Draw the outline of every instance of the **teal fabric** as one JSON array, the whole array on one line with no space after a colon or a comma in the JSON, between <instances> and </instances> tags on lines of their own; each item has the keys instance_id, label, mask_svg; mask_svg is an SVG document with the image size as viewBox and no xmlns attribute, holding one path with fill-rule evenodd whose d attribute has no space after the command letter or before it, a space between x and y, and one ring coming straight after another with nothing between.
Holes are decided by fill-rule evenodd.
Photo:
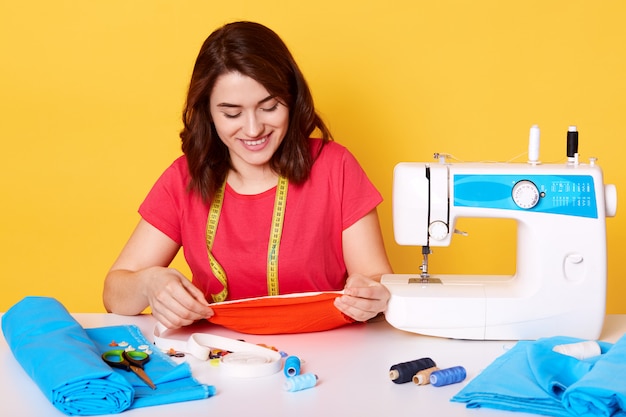
<instances>
[{"instance_id":1,"label":"teal fabric","mask_svg":"<svg viewBox=\"0 0 626 417\"><path fill-rule=\"evenodd\" d=\"M126 379L132 386L134 390L134 401L129 408L134 408L207 398L215 394L215 387L200 384L192 377L189 365L185 362L177 365L166 355L156 348L144 337L139 328L133 325L115 326L90 329L86 329L87 334L96 346L100 353L114 348L108 345L113 341L119 342L123 341L128 343L135 348L144 345L150 345L152 349L150 360L143 368L158 388L155 390L151 389L135 373L116 368L112 369Z\"/></svg>"},{"instance_id":2,"label":"teal fabric","mask_svg":"<svg viewBox=\"0 0 626 417\"><path fill-rule=\"evenodd\" d=\"M580 342L580 339L559 336L532 341L520 341L510 350L498 358L450 400L465 403L468 408L476 408L483 407L560 417L585 416L626 416L625 408L626 402L626 337L622 337L615 345L600 341L601 355L589 359L581 360L555 352L551 349L556 345Z\"/></svg>"},{"instance_id":3,"label":"teal fabric","mask_svg":"<svg viewBox=\"0 0 626 417\"><path fill-rule=\"evenodd\" d=\"M564 407L579 416L587 416L591 415L600 416L626 415L626 336L624 336L609 349L585 376L575 382L563 393L562 400Z\"/></svg>"},{"instance_id":4,"label":"teal fabric","mask_svg":"<svg viewBox=\"0 0 626 417\"><path fill-rule=\"evenodd\" d=\"M205 398L215 394L215 387L199 384L192 376L187 364L176 365L169 357L155 350L145 368L157 386L156 390L150 389L131 372L111 369L101 358L101 353L112 348L108 345L113 339L138 344L149 344L136 326L118 326L84 330L57 299L43 297L26 297L7 311L2 318L2 330L7 343L16 359L52 404L66 415L90 415L113 414L132 408Z\"/></svg>"}]
</instances>

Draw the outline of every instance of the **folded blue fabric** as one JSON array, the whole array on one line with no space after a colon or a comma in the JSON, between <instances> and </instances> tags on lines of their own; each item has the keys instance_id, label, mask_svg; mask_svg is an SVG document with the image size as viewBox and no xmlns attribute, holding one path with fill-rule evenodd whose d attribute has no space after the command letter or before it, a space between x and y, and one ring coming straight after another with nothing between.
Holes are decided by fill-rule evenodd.
<instances>
[{"instance_id":1,"label":"folded blue fabric","mask_svg":"<svg viewBox=\"0 0 626 417\"><path fill-rule=\"evenodd\" d=\"M200 384L192 377L187 364L177 365L159 351L155 351L144 368L153 379L158 389L151 390L132 373L113 369L102 360L101 353L112 348L108 344L113 340L139 341L147 343L137 327L127 326L84 330L61 304L53 298L41 297L26 297L7 311L2 318L2 331L7 342L16 359L54 406L67 415L93 415L118 413L130 408L194 399L206 398L215 393L214 387Z\"/></svg>"},{"instance_id":2,"label":"folded blue fabric","mask_svg":"<svg viewBox=\"0 0 626 417\"><path fill-rule=\"evenodd\" d=\"M585 376L574 383L563 393L562 399L564 407L569 410L572 414L580 416L605 416L624 415L626 408L626 336L622 336L607 352L603 354L594 366Z\"/></svg>"},{"instance_id":3,"label":"folded blue fabric","mask_svg":"<svg viewBox=\"0 0 626 417\"><path fill-rule=\"evenodd\" d=\"M614 345L604 342L599 342L602 354L592 358L581 360L552 351L555 345L581 342L581 339L566 337L553 337L532 341L520 341L510 350L501 356L463 388L451 401L465 403L468 408L483 407L561 417L571 417L577 415L623 415L626 384L626 380L619 381L619 374L626 370L626 364L615 367L614 363L626 363L626 339L622 338ZM608 401L600 397L599 392L604 394ZM617 371L617 376L611 376ZM594 405L590 406L590 400Z\"/></svg>"},{"instance_id":4,"label":"folded blue fabric","mask_svg":"<svg viewBox=\"0 0 626 417\"><path fill-rule=\"evenodd\" d=\"M150 355L150 361L145 364L144 369L157 388L153 390L134 373L115 368L114 371L127 379L134 389L134 397L130 408L134 408L208 398L216 393L214 386L199 384L192 376L190 367L186 362L179 364L174 363L171 358L155 348ZM131 325L86 329L87 334L101 353L115 348L110 346L111 341L125 342L136 349L143 345L154 347L144 336L138 327Z\"/></svg>"},{"instance_id":5,"label":"folded blue fabric","mask_svg":"<svg viewBox=\"0 0 626 417\"><path fill-rule=\"evenodd\" d=\"M2 317L2 331L7 342L16 359L54 406L67 415L89 415L118 413L130 407L134 394L134 389L125 378L115 372L101 359L99 351L91 341L82 327L76 322L62 305L53 299L38 297L27 297L8 310Z\"/></svg>"}]
</instances>

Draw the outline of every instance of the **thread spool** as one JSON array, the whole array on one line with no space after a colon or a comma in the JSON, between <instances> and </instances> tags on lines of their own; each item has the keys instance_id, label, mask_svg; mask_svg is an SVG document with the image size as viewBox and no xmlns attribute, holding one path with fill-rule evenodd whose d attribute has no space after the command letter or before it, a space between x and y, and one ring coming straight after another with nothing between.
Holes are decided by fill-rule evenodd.
<instances>
[{"instance_id":1,"label":"thread spool","mask_svg":"<svg viewBox=\"0 0 626 417\"><path fill-rule=\"evenodd\" d=\"M530 129L529 137L528 154L528 163L533 164L540 164L539 158L540 140L540 129L538 125L533 125Z\"/></svg>"},{"instance_id":2,"label":"thread spool","mask_svg":"<svg viewBox=\"0 0 626 417\"><path fill-rule=\"evenodd\" d=\"M594 341L584 341L569 344L565 344L557 345L553 347L553 351L581 360L597 356L601 354L601 349L598 343Z\"/></svg>"},{"instance_id":3,"label":"thread spool","mask_svg":"<svg viewBox=\"0 0 626 417\"><path fill-rule=\"evenodd\" d=\"M430 382L433 386L438 387L452 384L457 383L463 381L466 377L466 371L464 367L460 366L457 366L449 368L435 371L431 373L430 378Z\"/></svg>"},{"instance_id":4,"label":"thread spool","mask_svg":"<svg viewBox=\"0 0 626 417\"><path fill-rule=\"evenodd\" d=\"M284 372L285 376L289 377L293 377L299 375L301 367L301 363L300 359L296 356L289 356L285 361L284 368Z\"/></svg>"},{"instance_id":5,"label":"thread spool","mask_svg":"<svg viewBox=\"0 0 626 417\"><path fill-rule=\"evenodd\" d=\"M576 126L569 126L568 129L566 139L566 153L568 160L568 162L572 163L576 161L576 159L578 152L578 132Z\"/></svg>"},{"instance_id":6,"label":"thread spool","mask_svg":"<svg viewBox=\"0 0 626 417\"><path fill-rule=\"evenodd\" d=\"M439 370L439 368L437 367L430 367L432 368L425 369L420 371L413 376L413 382L417 385L426 385L430 383L430 375L435 371Z\"/></svg>"},{"instance_id":7,"label":"thread spool","mask_svg":"<svg viewBox=\"0 0 626 417\"><path fill-rule=\"evenodd\" d=\"M317 375L310 373L306 373L304 374L298 375L288 378L285 382L283 386L286 391L293 392L302 390L314 387L317 383L318 379Z\"/></svg>"},{"instance_id":8,"label":"thread spool","mask_svg":"<svg viewBox=\"0 0 626 417\"><path fill-rule=\"evenodd\" d=\"M416 375L419 371L437 366L431 358L426 357L412 361L405 362L392 365L389 371L389 376L392 381L397 384L405 383L411 381L414 375Z\"/></svg>"}]
</instances>

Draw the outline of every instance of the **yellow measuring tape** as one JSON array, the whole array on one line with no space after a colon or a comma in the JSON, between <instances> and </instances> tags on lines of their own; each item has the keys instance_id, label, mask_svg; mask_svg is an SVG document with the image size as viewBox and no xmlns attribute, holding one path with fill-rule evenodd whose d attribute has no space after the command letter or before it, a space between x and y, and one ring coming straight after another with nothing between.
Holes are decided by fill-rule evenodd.
<instances>
[{"instance_id":1,"label":"yellow measuring tape","mask_svg":"<svg viewBox=\"0 0 626 417\"><path fill-rule=\"evenodd\" d=\"M274 205L270 235L268 246L267 277L268 295L279 295L278 280L278 256L284 218L288 185L288 180L281 176L279 178ZM220 302L226 300L228 293L227 277L223 268L215 258L212 253L212 248L223 203L226 182L224 182L221 187L217 190L211 204L207 221L206 240L210 266L213 273L223 287L222 291L216 294L211 295L214 302Z\"/></svg>"}]
</instances>

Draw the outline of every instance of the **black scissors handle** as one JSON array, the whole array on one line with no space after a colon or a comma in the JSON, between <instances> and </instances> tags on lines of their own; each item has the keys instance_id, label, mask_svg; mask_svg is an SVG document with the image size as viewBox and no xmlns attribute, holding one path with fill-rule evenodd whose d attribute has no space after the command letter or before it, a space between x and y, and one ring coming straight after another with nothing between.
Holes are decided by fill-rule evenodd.
<instances>
[{"instance_id":1,"label":"black scissors handle","mask_svg":"<svg viewBox=\"0 0 626 417\"><path fill-rule=\"evenodd\" d=\"M102 354L102 357L105 362L111 366L134 372L140 378L149 386L153 389L156 389L156 386L143 370L144 364L148 362L150 358L147 353L140 351L127 351L120 349L108 351Z\"/></svg>"}]
</instances>

